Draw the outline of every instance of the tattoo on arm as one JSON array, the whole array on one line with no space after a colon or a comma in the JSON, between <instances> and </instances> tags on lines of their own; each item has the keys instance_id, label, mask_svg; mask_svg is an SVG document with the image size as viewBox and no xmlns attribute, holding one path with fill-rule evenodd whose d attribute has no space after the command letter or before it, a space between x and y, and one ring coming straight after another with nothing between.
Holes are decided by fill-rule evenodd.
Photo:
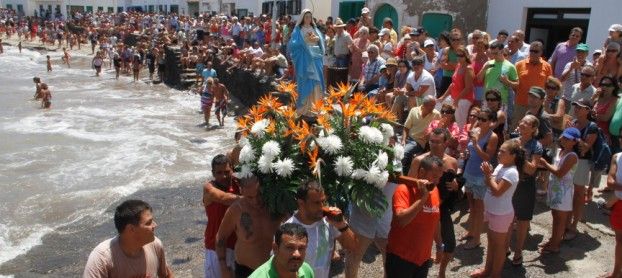
<instances>
[{"instance_id":1,"label":"tattoo on arm","mask_svg":"<svg viewBox=\"0 0 622 278\"><path fill-rule=\"evenodd\" d=\"M241 225L244 229L246 233L246 239L250 239L250 238L253 234L252 230L251 232L252 222L252 218L251 218L249 213L245 212L243 212L240 217L240 223Z\"/></svg>"}]
</instances>

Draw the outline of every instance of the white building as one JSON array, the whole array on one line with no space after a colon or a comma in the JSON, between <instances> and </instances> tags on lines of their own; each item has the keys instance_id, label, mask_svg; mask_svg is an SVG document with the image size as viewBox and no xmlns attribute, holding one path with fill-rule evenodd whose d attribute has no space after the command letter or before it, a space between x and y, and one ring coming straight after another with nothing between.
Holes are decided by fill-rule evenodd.
<instances>
[{"instance_id":1,"label":"white building","mask_svg":"<svg viewBox=\"0 0 622 278\"><path fill-rule=\"evenodd\" d=\"M608 27L614 23L621 23L620 15L622 11L620 0L524 0L520 1L510 0L495 0L489 2L487 21L487 29L494 34L501 29L506 29L511 33L515 29L519 28L525 30L527 41L542 39L545 43L546 49L545 54L551 54L556 42L568 40L569 30L574 27L581 27L584 31L583 41L587 42L590 46L591 52L597 48L602 48L603 43L608 35Z\"/></svg>"}]
</instances>

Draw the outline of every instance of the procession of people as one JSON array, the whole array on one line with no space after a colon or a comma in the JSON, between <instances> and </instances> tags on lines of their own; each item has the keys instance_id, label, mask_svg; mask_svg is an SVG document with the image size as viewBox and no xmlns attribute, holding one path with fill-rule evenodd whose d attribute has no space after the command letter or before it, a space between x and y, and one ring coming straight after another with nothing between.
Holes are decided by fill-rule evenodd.
<instances>
[{"instance_id":1,"label":"procession of people","mask_svg":"<svg viewBox=\"0 0 622 278\"><path fill-rule=\"evenodd\" d=\"M542 257L563 254L565 244L581 238L585 206L596 201L609 216L616 243L609 273L602 277L622 277L622 169L617 167L621 161L622 103L622 24L614 24L602 33L603 45L586 45L584 31L577 27L568 30L568 40L558 43L550 57L544 57L545 45L541 40L526 42L524 31L499 30L494 36L488 31L451 29L433 38L420 26L396 26L386 17L381 28L371 25L369 8L363 8L360 17L345 22L340 18L315 19L311 10L303 10L297 21L288 15L273 19L267 15L243 17L201 14L196 17L135 12L118 14L102 12L70 15L66 20L19 17L9 10L2 10L2 31L9 39L17 34L20 42L38 39L43 44L63 46L62 64L70 67L72 49L90 42L93 56L91 64L98 77L107 64L118 73L130 74L138 82L141 68L147 67L149 80L170 70L163 62L166 47L181 47L180 68L196 71L195 93L199 94L204 126L209 127L212 111L222 128L231 94L218 77L236 71L250 71L258 79L295 82L299 101L291 103L300 119L321 124L314 105L327 96L334 69L347 68L347 82L377 106L392 112L397 121L391 123L396 132L390 143L404 147L401 171L381 188L388 205L381 217L372 217L354 203L327 206L327 193L318 179L302 180L295 193L295 213L273 218L262 199L262 185L256 174L236 178L241 145L227 154L210 154L212 176L203 186L203 204L208 221L204 233L204 277L330 277L333 259L345 256L345 277L357 277L364 251L373 243L382 255L384 270L375 277L427 277L432 264L439 263L438 277L450 276L453 254L458 247L470 251L485 248L484 265L469 274L473 277L503 277L504 264L523 268L523 254L538 200L543 200L551 212L551 231L537 247ZM151 205L139 200L127 200L117 207L113 219L119 235L98 245L89 256L83 277L173 277L164 254L164 244L154 236L156 226ZM42 109L51 107L51 94L47 85L35 76L36 98L42 100ZM452 214L459 210L468 213L466 234L456 236ZM129 35L139 38L131 46L126 44ZM227 72L217 72L213 63L219 63ZM48 58L47 67L51 72L54 64ZM595 190L607 199L594 197Z\"/></svg>"}]
</instances>

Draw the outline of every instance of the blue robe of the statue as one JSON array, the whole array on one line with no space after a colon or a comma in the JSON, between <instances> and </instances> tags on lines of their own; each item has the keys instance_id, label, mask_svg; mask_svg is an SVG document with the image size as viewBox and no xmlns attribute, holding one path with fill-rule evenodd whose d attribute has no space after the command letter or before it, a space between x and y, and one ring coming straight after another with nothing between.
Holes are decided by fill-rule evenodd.
<instances>
[{"instance_id":1,"label":"blue robe of the statue","mask_svg":"<svg viewBox=\"0 0 622 278\"><path fill-rule=\"evenodd\" d=\"M296 26L293 31L288 46L289 53L295 69L297 89L299 96L297 102L297 108L303 106L307 98L312 92L315 86L320 86L322 92L326 91L325 90L323 72L323 56L325 51L324 44L324 39L322 33L316 28L314 28L316 35L320 38L319 45L315 47L308 46L305 41L300 26Z\"/></svg>"}]
</instances>

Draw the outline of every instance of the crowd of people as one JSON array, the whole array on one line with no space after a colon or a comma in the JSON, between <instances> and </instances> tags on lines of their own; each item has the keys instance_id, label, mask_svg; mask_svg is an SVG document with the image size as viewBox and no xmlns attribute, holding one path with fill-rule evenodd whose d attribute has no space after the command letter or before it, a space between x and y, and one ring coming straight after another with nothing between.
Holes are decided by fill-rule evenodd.
<instances>
[{"instance_id":1,"label":"crowd of people","mask_svg":"<svg viewBox=\"0 0 622 278\"><path fill-rule=\"evenodd\" d=\"M622 169L618 169L622 126L622 103L619 99L622 83L622 25L614 24L603 35L603 44L590 46L581 42L585 32L579 27L569 30L568 39L557 44L550 57L544 57L545 46L541 40L526 42L524 30L499 30L495 36L477 29L467 33L455 27L433 38L422 27L394 26L390 18L384 20L382 28L373 27L369 9L364 7L359 18L344 21L339 18L315 19L310 10L304 10L296 23L289 15L274 19L265 15L239 18L220 15L179 16L135 12L115 14L104 13L74 14L65 21L14 16L11 12L3 9L3 32L47 44L65 44L71 49L90 43L97 75L107 60L118 71L133 71L135 80L141 67L148 66L151 78L157 64L160 77L165 70L164 49L171 46L181 47L180 67L194 69L206 126L214 103L219 125L223 126L228 93L214 68L214 63L225 65L228 73L239 70L254 72L258 78L295 81L299 90L299 115L309 115L311 104L327 90L326 77L338 69L347 69L347 81L396 114L395 128L401 131L394 141L405 146L401 178L383 189L390 208L378 219L352 208L326 207L326 196L316 180L305 181L296 193L298 212L278 220L270 217L259 196L260 185L256 177L240 179L233 177L239 146L227 155L216 155L212 161L213 179L204 185L203 202L208 222L205 231L205 277L328 277L337 242L345 252L345 277L356 277L365 250L373 242L383 255L386 277L426 277L432 262L439 262L439 277L444 277L458 242L465 251L480 247L483 232L487 237L485 266L471 273L471 277L500 277L507 256L513 254L509 263L520 268L537 198L541 196L551 210L551 233L538 247L542 256L559 253L562 245L580 235L579 227L586 204L595 201L593 193L597 187L608 199L603 203L616 235L615 259L610 277L622 276ZM90 255L84 277L130 276L135 274L170 277L161 242L152 236L156 225L149 205L141 201L126 201L117 208L114 221L120 235L99 245ZM468 204L467 233L456 238L451 216L457 203L464 198ZM134 47L124 43L134 34L138 38ZM70 56L66 49L62 59L69 65ZM603 174L607 177L605 188L599 188Z\"/></svg>"}]
</instances>

